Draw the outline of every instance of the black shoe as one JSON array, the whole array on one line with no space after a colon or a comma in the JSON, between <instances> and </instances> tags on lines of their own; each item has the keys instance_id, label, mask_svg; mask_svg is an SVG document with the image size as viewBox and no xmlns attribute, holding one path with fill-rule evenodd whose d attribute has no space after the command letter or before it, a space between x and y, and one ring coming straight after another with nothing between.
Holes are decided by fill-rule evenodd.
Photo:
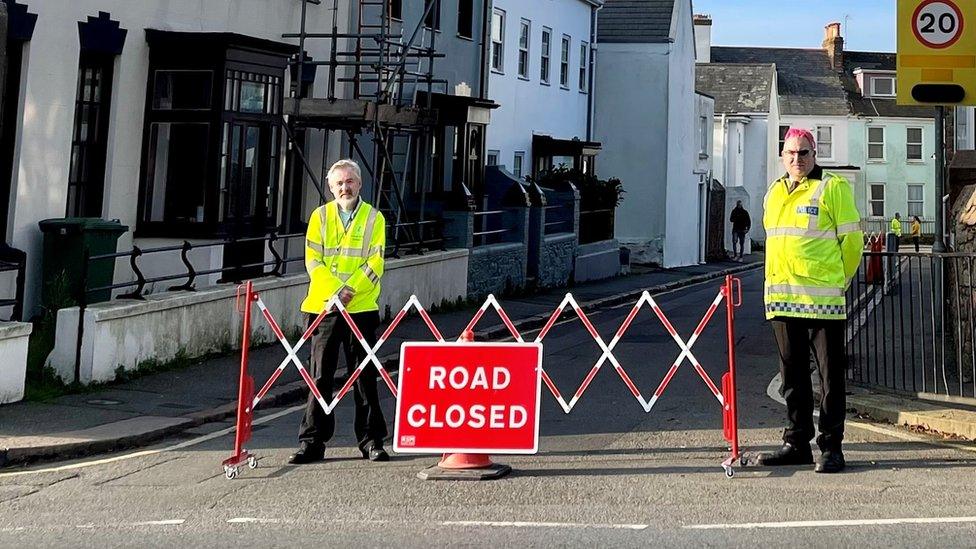
<instances>
[{"instance_id":1,"label":"black shoe","mask_svg":"<svg viewBox=\"0 0 976 549\"><path fill-rule=\"evenodd\" d=\"M322 446L318 446L306 443L303 442L298 450L287 459L289 464L306 464L324 460L325 455L325 448Z\"/></svg>"},{"instance_id":2,"label":"black shoe","mask_svg":"<svg viewBox=\"0 0 976 549\"><path fill-rule=\"evenodd\" d=\"M816 461L815 470L816 473L835 473L843 471L846 467L846 463L842 451L838 450L825 450Z\"/></svg>"},{"instance_id":3,"label":"black shoe","mask_svg":"<svg viewBox=\"0 0 976 549\"><path fill-rule=\"evenodd\" d=\"M383 447L375 444L368 449L362 449L361 451L364 459L367 459L374 462L385 462L390 460L390 457Z\"/></svg>"},{"instance_id":4,"label":"black shoe","mask_svg":"<svg viewBox=\"0 0 976 549\"><path fill-rule=\"evenodd\" d=\"M781 448L773 452L762 452L756 455L753 460L757 465L766 466L799 465L806 465L814 463L812 452L809 445L798 446L786 441Z\"/></svg>"}]
</instances>

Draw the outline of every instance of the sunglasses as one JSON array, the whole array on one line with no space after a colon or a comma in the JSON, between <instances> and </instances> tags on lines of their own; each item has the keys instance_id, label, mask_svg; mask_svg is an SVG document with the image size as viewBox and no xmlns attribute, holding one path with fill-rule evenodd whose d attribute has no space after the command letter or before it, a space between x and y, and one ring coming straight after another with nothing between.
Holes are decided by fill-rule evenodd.
<instances>
[{"instance_id":1,"label":"sunglasses","mask_svg":"<svg viewBox=\"0 0 976 549\"><path fill-rule=\"evenodd\" d=\"M794 151L785 150L783 151L785 155L791 156L794 155L801 157L806 157L810 154L811 150L807 149L800 150Z\"/></svg>"}]
</instances>

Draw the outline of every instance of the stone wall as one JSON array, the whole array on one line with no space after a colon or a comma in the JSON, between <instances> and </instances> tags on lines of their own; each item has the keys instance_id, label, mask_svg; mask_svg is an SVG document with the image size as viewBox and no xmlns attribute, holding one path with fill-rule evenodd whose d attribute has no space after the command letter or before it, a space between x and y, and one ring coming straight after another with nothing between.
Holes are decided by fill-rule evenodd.
<instances>
[{"instance_id":1,"label":"stone wall","mask_svg":"<svg viewBox=\"0 0 976 549\"><path fill-rule=\"evenodd\" d=\"M577 237L575 233L560 233L544 236L540 252L537 285L546 288L567 286L573 271L577 252Z\"/></svg>"},{"instance_id":2,"label":"stone wall","mask_svg":"<svg viewBox=\"0 0 976 549\"><path fill-rule=\"evenodd\" d=\"M490 294L500 295L524 288L526 284L527 252L526 246L521 243L505 243L478 247L471 249L468 261L468 269L467 292L469 298L480 299Z\"/></svg>"}]
</instances>

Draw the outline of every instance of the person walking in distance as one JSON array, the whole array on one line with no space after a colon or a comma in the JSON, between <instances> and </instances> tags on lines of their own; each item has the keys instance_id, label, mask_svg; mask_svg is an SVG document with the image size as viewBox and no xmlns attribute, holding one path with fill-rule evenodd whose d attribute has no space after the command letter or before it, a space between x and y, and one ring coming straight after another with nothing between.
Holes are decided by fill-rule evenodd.
<instances>
[{"instance_id":1,"label":"person walking in distance","mask_svg":"<svg viewBox=\"0 0 976 549\"><path fill-rule=\"evenodd\" d=\"M765 279L765 314L771 325L780 356L780 371L787 410L787 425L783 434L783 445L777 451L760 453L752 458L760 465L798 465L814 463L810 442L815 435L813 419L814 398L810 372L810 347L815 349L821 386L819 406L819 435L816 441L821 451L814 470L819 473L836 473L846 468L842 445L846 410L845 375L847 360L845 344L846 290L857 270L862 255L863 234L851 184L844 178L816 165L816 142L810 131L793 128L786 133L782 156L787 173L770 185L764 200L763 222L766 234Z\"/></svg>"},{"instance_id":2,"label":"person walking in distance","mask_svg":"<svg viewBox=\"0 0 976 549\"><path fill-rule=\"evenodd\" d=\"M919 251L920 229L920 220L918 216L913 216L913 217L910 229L911 238L914 245L915 251L917 254Z\"/></svg>"},{"instance_id":3,"label":"person walking in distance","mask_svg":"<svg viewBox=\"0 0 976 549\"><path fill-rule=\"evenodd\" d=\"M301 306L309 324L325 309L333 296L337 296L370 346L375 346L379 322L378 301L384 269L385 218L378 210L359 197L362 184L360 167L354 161L346 159L334 163L328 171L328 185L334 199L316 209L311 215L306 236L305 262L310 278L308 293ZM340 346L345 352L347 371L351 374L367 354L343 318L334 309L327 314L311 336L311 353L310 372L320 393L327 399L331 399ZM377 370L370 364L361 371L354 388L355 413L354 430L360 452L371 461L387 461L389 457L382 445L388 432L377 392ZM326 414L313 395L309 394L299 433L300 448L288 459L291 464L304 464L322 460L325 456L325 445L332 438L335 428L334 413Z\"/></svg>"},{"instance_id":4,"label":"person walking in distance","mask_svg":"<svg viewBox=\"0 0 976 549\"><path fill-rule=\"evenodd\" d=\"M741 200L737 200L735 208L731 211L730 220L732 228L733 260L741 260L744 253L744 244L746 235L751 228L751 219L747 210L743 208Z\"/></svg>"}]
</instances>

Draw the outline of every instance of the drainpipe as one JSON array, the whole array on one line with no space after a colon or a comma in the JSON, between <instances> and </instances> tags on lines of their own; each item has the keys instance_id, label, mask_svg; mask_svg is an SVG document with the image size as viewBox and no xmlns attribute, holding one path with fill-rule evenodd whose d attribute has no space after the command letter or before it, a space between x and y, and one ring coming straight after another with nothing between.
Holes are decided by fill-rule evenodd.
<instances>
[{"instance_id":1,"label":"drainpipe","mask_svg":"<svg viewBox=\"0 0 976 549\"><path fill-rule=\"evenodd\" d=\"M593 93L594 87L597 44L597 11L603 6L591 6L589 67L588 68L589 79L588 84L586 135L586 141L593 141L592 131L594 110L594 97Z\"/></svg>"},{"instance_id":2,"label":"drainpipe","mask_svg":"<svg viewBox=\"0 0 976 549\"><path fill-rule=\"evenodd\" d=\"M479 83L479 90L478 97L481 99L487 99L488 95L487 86L488 88L488 71L487 69L489 56L488 51L488 46L490 42L488 35L490 27L490 17L493 12L492 7L492 0L483 0L482 7L482 20L481 37L480 58Z\"/></svg>"}]
</instances>

